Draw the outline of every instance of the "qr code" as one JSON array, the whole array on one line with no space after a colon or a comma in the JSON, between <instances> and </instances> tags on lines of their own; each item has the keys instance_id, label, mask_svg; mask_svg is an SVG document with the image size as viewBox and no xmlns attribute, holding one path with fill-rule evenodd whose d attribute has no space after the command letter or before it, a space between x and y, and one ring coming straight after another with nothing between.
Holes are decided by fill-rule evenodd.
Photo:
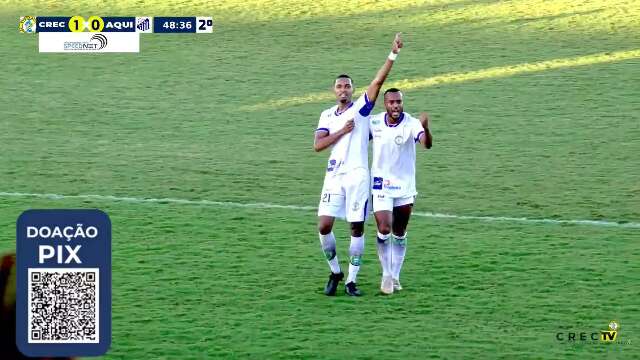
<instances>
[{"instance_id":1,"label":"qr code","mask_svg":"<svg viewBox=\"0 0 640 360\"><path fill-rule=\"evenodd\" d=\"M73 269L55 268L29 268L29 308L28 319L29 343L99 343L99 268L77 268Z\"/></svg>"}]
</instances>

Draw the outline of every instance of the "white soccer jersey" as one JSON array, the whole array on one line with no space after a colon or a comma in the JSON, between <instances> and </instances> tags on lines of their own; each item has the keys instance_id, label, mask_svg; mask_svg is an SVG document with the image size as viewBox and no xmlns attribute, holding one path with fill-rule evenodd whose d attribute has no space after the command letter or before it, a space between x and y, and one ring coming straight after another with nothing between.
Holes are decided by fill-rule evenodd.
<instances>
[{"instance_id":1,"label":"white soccer jersey","mask_svg":"<svg viewBox=\"0 0 640 360\"><path fill-rule=\"evenodd\" d=\"M317 131L327 131L331 134L336 132L343 128L348 119L354 119L354 129L349 133L340 138L332 147L330 156L328 162L325 179L344 173L354 169L361 168L368 169L368 156L369 124L368 117L375 104L370 102L365 92L357 101L351 104L349 108L340 113L338 111L338 106L336 105L322 112L319 121Z\"/></svg>"},{"instance_id":2,"label":"white soccer jersey","mask_svg":"<svg viewBox=\"0 0 640 360\"><path fill-rule=\"evenodd\" d=\"M373 145L373 155L371 172L372 180L372 189L374 193L381 193L393 198L413 196L417 194L415 183L416 144L424 130L419 120L406 113L401 114L399 124L390 124L387 120L387 112L374 115L369 118Z\"/></svg>"}]
</instances>

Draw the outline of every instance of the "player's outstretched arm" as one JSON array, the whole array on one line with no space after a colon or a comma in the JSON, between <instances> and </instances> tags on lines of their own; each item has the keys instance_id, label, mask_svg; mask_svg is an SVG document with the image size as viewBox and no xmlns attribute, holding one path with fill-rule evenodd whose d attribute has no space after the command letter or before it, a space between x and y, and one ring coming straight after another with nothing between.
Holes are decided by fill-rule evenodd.
<instances>
[{"instance_id":1,"label":"player's outstretched arm","mask_svg":"<svg viewBox=\"0 0 640 360\"><path fill-rule=\"evenodd\" d=\"M431 148L433 144L433 140L432 135L430 132L429 125L429 117L427 113L423 112L420 115L420 121L422 125L423 129L424 132L420 135L419 140L419 141L426 149L430 149Z\"/></svg>"},{"instance_id":2,"label":"player's outstretched arm","mask_svg":"<svg viewBox=\"0 0 640 360\"><path fill-rule=\"evenodd\" d=\"M370 102L373 103L375 102L382 86L387 77L400 50L404 46L401 37L401 33L397 33L393 41L391 51L383 66L379 69L375 77L370 84L367 89L367 96Z\"/></svg>"},{"instance_id":3,"label":"player's outstretched arm","mask_svg":"<svg viewBox=\"0 0 640 360\"><path fill-rule=\"evenodd\" d=\"M337 142L341 137L348 133L352 131L354 127L354 120L350 118L346 123L344 127L337 132L331 134L326 130L323 129L316 131L315 135L314 144L314 151L319 152L323 150Z\"/></svg>"}]
</instances>

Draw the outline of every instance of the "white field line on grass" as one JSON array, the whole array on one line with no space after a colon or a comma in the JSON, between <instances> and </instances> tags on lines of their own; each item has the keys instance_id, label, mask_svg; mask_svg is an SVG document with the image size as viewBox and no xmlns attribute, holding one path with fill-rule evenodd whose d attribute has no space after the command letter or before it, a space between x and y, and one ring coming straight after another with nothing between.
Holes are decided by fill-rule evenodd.
<instances>
[{"instance_id":1,"label":"white field line on grass","mask_svg":"<svg viewBox=\"0 0 640 360\"><path fill-rule=\"evenodd\" d=\"M33 197L54 200L76 199L136 203L149 203L195 205L223 207L228 207L276 209L301 210L306 211L314 211L318 208L314 206L285 205L266 203L243 203L207 200L195 200L168 198L147 198L125 197L106 195L66 195L54 194L32 193L0 192L0 197ZM636 222L621 222L598 220L574 220L546 219L518 217L473 216L424 212L414 212L413 215L421 217L441 219L468 220L491 222L510 222L536 224L552 224L557 225L562 224L585 225L605 227L632 228L640 228L640 223Z\"/></svg>"}]
</instances>

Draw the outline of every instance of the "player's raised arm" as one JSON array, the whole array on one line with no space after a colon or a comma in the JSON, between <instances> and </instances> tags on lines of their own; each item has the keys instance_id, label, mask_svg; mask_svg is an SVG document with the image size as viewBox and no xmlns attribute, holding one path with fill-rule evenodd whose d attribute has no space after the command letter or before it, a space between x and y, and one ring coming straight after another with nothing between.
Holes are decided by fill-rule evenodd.
<instances>
[{"instance_id":1,"label":"player's raised arm","mask_svg":"<svg viewBox=\"0 0 640 360\"><path fill-rule=\"evenodd\" d=\"M376 100L382 86L387 77L398 54L403 45L401 37L401 33L397 33L394 39L392 44L391 51L383 66L379 69L375 77L371 82L366 91L369 102L374 103Z\"/></svg>"},{"instance_id":2,"label":"player's raised arm","mask_svg":"<svg viewBox=\"0 0 640 360\"><path fill-rule=\"evenodd\" d=\"M323 150L337 142L341 137L348 133L352 131L354 127L354 120L350 118L346 123L344 127L338 131L332 134L330 134L328 130L324 128L316 130L315 134L314 143L314 151L319 152Z\"/></svg>"},{"instance_id":3,"label":"player's raised arm","mask_svg":"<svg viewBox=\"0 0 640 360\"><path fill-rule=\"evenodd\" d=\"M420 134L419 138L419 142L427 149L431 148L433 144L433 140L432 135L430 132L429 125L429 118L427 113L423 112L420 115L420 121L422 125L424 131Z\"/></svg>"}]
</instances>

